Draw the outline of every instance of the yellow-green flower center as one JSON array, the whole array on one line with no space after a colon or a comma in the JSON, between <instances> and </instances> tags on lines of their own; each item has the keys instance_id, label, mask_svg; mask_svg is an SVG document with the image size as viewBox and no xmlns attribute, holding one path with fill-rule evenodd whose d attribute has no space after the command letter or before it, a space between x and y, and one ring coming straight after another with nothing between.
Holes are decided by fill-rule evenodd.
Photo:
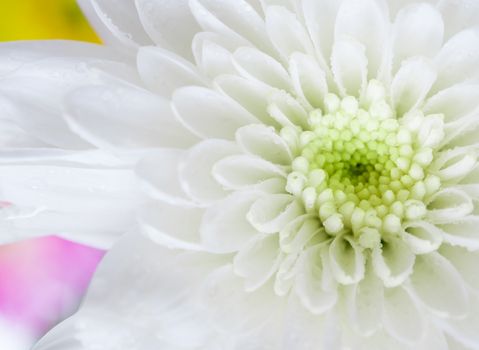
<instances>
[{"instance_id":1,"label":"yellow-green flower center","mask_svg":"<svg viewBox=\"0 0 479 350\"><path fill-rule=\"evenodd\" d=\"M309 114L309 130L293 130L293 128L284 128L281 135L290 142L293 138L297 140L297 156L293 161L286 188L288 192L301 198L307 211L317 213L327 233L333 235L348 231L365 247L373 247L384 235L399 233L404 221L420 219L426 214L425 198L435 192L440 187L439 178L428 173L428 168L433 159L433 149L418 146L417 134L396 118L392 109L383 97L362 104L354 97L346 97L342 99L330 93L325 99L323 110L316 110Z\"/></svg>"}]
</instances>

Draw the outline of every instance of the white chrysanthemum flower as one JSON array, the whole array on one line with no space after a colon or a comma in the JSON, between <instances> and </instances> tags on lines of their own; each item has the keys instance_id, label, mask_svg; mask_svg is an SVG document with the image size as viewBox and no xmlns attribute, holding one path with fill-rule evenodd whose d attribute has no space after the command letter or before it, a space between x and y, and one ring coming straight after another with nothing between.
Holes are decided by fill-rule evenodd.
<instances>
[{"instance_id":1,"label":"white chrysanthemum flower","mask_svg":"<svg viewBox=\"0 0 479 350\"><path fill-rule=\"evenodd\" d=\"M150 201L139 212L139 223L144 236L128 235L114 247L99 271L82 310L39 343L37 350L60 349L218 349L325 350L338 349L479 349L479 280L475 270L479 263L479 241L477 207L479 178L477 121L479 117L479 6L469 1L440 0L421 3L389 0L150 0L124 1L90 0L83 3L107 41L125 52L102 60L70 58L34 60L34 70L21 66L9 74L22 85L5 84L12 100L25 88L24 76L42 83L24 100L37 102L34 112L44 105L39 96L55 104L65 96L66 123L60 124L64 141L81 140L83 164L92 160L84 150L106 157L92 163L101 170L126 169L141 157L135 171ZM77 197L60 188L58 192L78 209ZM44 93L42 75L58 83ZM120 183L117 190L132 194ZM51 132L46 123L41 135ZM91 211L102 213L97 204Z\"/></svg>"}]
</instances>

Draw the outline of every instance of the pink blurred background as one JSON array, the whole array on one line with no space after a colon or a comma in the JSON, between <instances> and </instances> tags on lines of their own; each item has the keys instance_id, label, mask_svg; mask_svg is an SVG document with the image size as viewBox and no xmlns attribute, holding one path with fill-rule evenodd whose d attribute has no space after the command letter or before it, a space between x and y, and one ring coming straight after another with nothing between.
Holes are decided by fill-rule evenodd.
<instances>
[{"instance_id":1,"label":"pink blurred background","mask_svg":"<svg viewBox=\"0 0 479 350\"><path fill-rule=\"evenodd\" d=\"M59 321L72 313L77 307L87 287L97 265L103 256L103 252L54 237L45 237L0 247L0 328L3 328L5 334L0 330L0 350L19 350L28 349L33 342Z\"/></svg>"},{"instance_id":2,"label":"pink blurred background","mask_svg":"<svg viewBox=\"0 0 479 350\"><path fill-rule=\"evenodd\" d=\"M26 337L35 339L39 337L60 320L73 312L76 308L87 287L93 273L98 263L103 256L103 252L54 237L45 237L0 247L0 317L4 322L9 324L19 332L24 331Z\"/></svg>"}]
</instances>

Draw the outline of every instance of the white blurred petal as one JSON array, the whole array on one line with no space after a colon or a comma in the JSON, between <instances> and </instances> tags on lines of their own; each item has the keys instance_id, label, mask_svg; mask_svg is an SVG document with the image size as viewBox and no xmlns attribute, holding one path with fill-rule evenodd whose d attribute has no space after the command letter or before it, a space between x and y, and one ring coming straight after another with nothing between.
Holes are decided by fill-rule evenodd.
<instances>
[{"instance_id":1,"label":"white blurred petal","mask_svg":"<svg viewBox=\"0 0 479 350\"><path fill-rule=\"evenodd\" d=\"M475 69L479 63L479 28L475 27L460 32L455 35L445 43L443 47L436 57L435 61L439 74L438 79L434 87L435 91L452 86L454 84L473 79L479 77Z\"/></svg>"},{"instance_id":2,"label":"white blurred petal","mask_svg":"<svg viewBox=\"0 0 479 350\"><path fill-rule=\"evenodd\" d=\"M286 224L303 213L303 209L300 204L299 201L289 194L272 194L268 195L265 195L255 201L248 212L247 219L259 232L272 233L279 232L284 226Z\"/></svg>"},{"instance_id":3,"label":"white blurred petal","mask_svg":"<svg viewBox=\"0 0 479 350\"><path fill-rule=\"evenodd\" d=\"M101 148L113 149L117 147L127 149L131 148L166 147L185 147L193 144L197 139L176 120L167 100L146 91L125 86L90 86L76 90L68 96L67 121L72 129L87 140Z\"/></svg>"},{"instance_id":4,"label":"white blurred petal","mask_svg":"<svg viewBox=\"0 0 479 350\"><path fill-rule=\"evenodd\" d=\"M425 320L418 306L407 292L401 287L395 287L397 288L385 289L384 300L384 309L383 320L385 330L393 337L401 342L412 345L420 340L425 331Z\"/></svg>"},{"instance_id":5,"label":"white blurred petal","mask_svg":"<svg viewBox=\"0 0 479 350\"><path fill-rule=\"evenodd\" d=\"M341 38L336 40L333 46L331 61L332 70L334 75L335 81L342 95L362 96L366 87L368 74L368 60L365 54L365 47L361 43L350 38Z\"/></svg>"},{"instance_id":6,"label":"white blurred petal","mask_svg":"<svg viewBox=\"0 0 479 350\"><path fill-rule=\"evenodd\" d=\"M215 179L226 188L235 190L256 185L273 178L285 178L286 176L285 172L278 166L258 157L247 155L236 155L223 158L216 163L213 168L212 173Z\"/></svg>"},{"instance_id":7,"label":"white blurred petal","mask_svg":"<svg viewBox=\"0 0 479 350\"><path fill-rule=\"evenodd\" d=\"M256 118L239 105L223 96L208 89L199 87L183 87L175 91L172 98L173 108L179 119L184 123L187 128L200 137L207 138L217 138L232 139L236 130L240 127L248 124L257 122Z\"/></svg>"},{"instance_id":8,"label":"white blurred petal","mask_svg":"<svg viewBox=\"0 0 479 350\"><path fill-rule=\"evenodd\" d=\"M432 58L439 50L443 42L444 26L442 17L439 11L432 5L425 3L415 3L402 8L399 12L396 18L393 26L392 41L392 48L393 72L400 66L401 62L411 57L418 56L423 56Z\"/></svg>"},{"instance_id":9,"label":"white blurred petal","mask_svg":"<svg viewBox=\"0 0 479 350\"><path fill-rule=\"evenodd\" d=\"M191 60L192 56L191 46L191 42L194 36L200 29L193 16L188 5L188 0L135 0L136 7L138 11L138 15L145 30L154 42L160 46L171 50L187 59Z\"/></svg>"},{"instance_id":10,"label":"white blurred petal","mask_svg":"<svg viewBox=\"0 0 479 350\"><path fill-rule=\"evenodd\" d=\"M391 238L387 241L383 241L382 247L375 248L372 253L372 262L374 270L378 277L380 277L386 287L395 287L401 285L410 275L413 271L415 256L410 247L401 240L397 238Z\"/></svg>"},{"instance_id":11,"label":"white blurred petal","mask_svg":"<svg viewBox=\"0 0 479 350\"><path fill-rule=\"evenodd\" d=\"M179 172L180 182L184 191L194 200L201 204L208 204L224 197L227 193L223 187L214 179L212 172L214 164L221 159L227 156L238 153L238 148L234 143L227 141L214 139L201 142L190 149L184 156L181 162Z\"/></svg>"},{"instance_id":12,"label":"white blurred petal","mask_svg":"<svg viewBox=\"0 0 479 350\"><path fill-rule=\"evenodd\" d=\"M300 53L295 53L291 56L289 68L292 82L296 94L311 106L317 108L322 107L324 98L328 91L328 87L325 74L316 61L310 56Z\"/></svg>"},{"instance_id":13,"label":"white blurred petal","mask_svg":"<svg viewBox=\"0 0 479 350\"><path fill-rule=\"evenodd\" d=\"M385 48L385 43L389 30L388 16L383 1L367 0L362 1L350 0L344 0L341 5L338 11L335 29L335 39L338 40L342 37L349 36L355 39L366 47L366 55L368 58L368 77L374 79L382 63L382 58Z\"/></svg>"},{"instance_id":14,"label":"white blurred petal","mask_svg":"<svg viewBox=\"0 0 479 350\"><path fill-rule=\"evenodd\" d=\"M457 222L437 225L439 229L443 232L444 241L454 246L458 246L467 248L471 250L479 250L479 232L477 232L477 225L479 225L479 217L475 216L468 216L464 218L456 221Z\"/></svg>"},{"instance_id":15,"label":"white blurred petal","mask_svg":"<svg viewBox=\"0 0 479 350\"><path fill-rule=\"evenodd\" d=\"M422 59L414 59L404 62L403 64L399 69L394 78L391 87L393 104L400 115L407 113L407 112L416 108L422 103L436 79L437 74L431 63L428 62Z\"/></svg>"},{"instance_id":16,"label":"white blurred petal","mask_svg":"<svg viewBox=\"0 0 479 350\"><path fill-rule=\"evenodd\" d=\"M414 271L411 277L411 284L415 294L424 304L434 312L444 317L462 317L466 315L468 311L468 294L462 279L450 262L439 254L433 253L417 256Z\"/></svg>"},{"instance_id":17,"label":"white blurred petal","mask_svg":"<svg viewBox=\"0 0 479 350\"><path fill-rule=\"evenodd\" d=\"M364 278L358 284L354 284L348 287L347 294L347 299L348 315L350 323L354 329L358 331L361 335L370 336L376 332L381 326L382 320L381 320L384 296L383 295L383 286L381 280L376 277L376 276L369 265Z\"/></svg>"},{"instance_id":18,"label":"white blurred petal","mask_svg":"<svg viewBox=\"0 0 479 350\"><path fill-rule=\"evenodd\" d=\"M291 150L285 141L277 134L273 128L259 124L257 125L252 125L239 128L236 134L236 139L241 148L247 152L261 157L262 158L271 162L282 165L286 165L291 164L292 158Z\"/></svg>"},{"instance_id":19,"label":"white blurred petal","mask_svg":"<svg viewBox=\"0 0 479 350\"><path fill-rule=\"evenodd\" d=\"M364 278L365 270L365 259L362 250L359 245L348 237L338 235L331 244L329 250L329 257L332 273L334 277L339 283L347 285L357 283Z\"/></svg>"},{"instance_id":20,"label":"white blurred petal","mask_svg":"<svg viewBox=\"0 0 479 350\"><path fill-rule=\"evenodd\" d=\"M233 262L234 272L245 279L245 290L251 292L262 286L273 274L278 267L281 255L279 253L279 240L277 235L257 235L250 240L236 255Z\"/></svg>"},{"instance_id":21,"label":"white blurred petal","mask_svg":"<svg viewBox=\"0 0 479 350\"><path fill-rule=\"evenodd\" d=\"M269 97L273 89L270 87L257 81L250 80L245 78L233 75L224 75L214 80L219 89L225 94L242 105L243 107L260 121L267 125L278 127L280 124L272 118L268 111Z\"/></svg>"},{"instance_id":22,"label":"white blurred petal","mask_svg":"<svg viewBox=\"0 0 479 350\"><path fill-rule=\"evenodd\" d=\"M183 58L163 49L156 47L144 47L139 50L137 60L138 70L142 79L148 87L152 91L168 98L171 96L175 89L189 85L194 85L203 86L207 84L205 80L200 74L192 63Z\"/></svg>"},{"instance_id":23,"label":"white blurred petal","mask_svg":"<svg viewBox=\"0 0 479 350\"><path fill-rule=\"evenodd\" d=\"M266 29L270 39L275 47L280 53L284 61L287 61L294 52L298 52L312 54L314 50L312 43L308 34L296 15L285 8L280 6L269 6L266 10Z\"/></svg>"},{"instance_id":24,"label":"white blurred petal","mask_svg":"<svg viewBox=\"0 0 479 350\"><path fill-rule=\"evenodd\" d=\"M239 251L250 239L259 233L247 219L247 214L255 201L258 199L258 194L254 192L236 192L208 208L202 218L202 222L199 228L202 241L207 249L220 253L227 253Z\"/></svg>"},{"instance_id":25,"label":"white blurred petal","mask_svg":"<svg viewBox=\"0 0 479 350\"><path fill-rule=\"evenodd\" d=\"M145 31L142 25L134 2L95 0L79 0L80 5L100 35L107 43L125 47L129 49L134 49L141 45L147 45L151 43L151 40Z\"/></svg>"}]
</instances>

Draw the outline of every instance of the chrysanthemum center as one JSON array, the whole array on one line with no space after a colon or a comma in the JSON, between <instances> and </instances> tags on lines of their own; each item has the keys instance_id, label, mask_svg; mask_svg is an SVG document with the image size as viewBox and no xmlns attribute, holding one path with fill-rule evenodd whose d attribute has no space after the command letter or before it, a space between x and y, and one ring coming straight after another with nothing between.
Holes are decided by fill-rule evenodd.
<instances>
[{"instance_id":1,"label":"chrysanthemum center","mask_svg":"<svg viewBox=\"0 0 479 350\"><path fill-rule=\"evenodd\" d=\"M297 131L298 146L298 156L294 159L286 188L288 192L301 198L307 211L317 213L327 233L333 235L346 231L350 231L363 247L371 247L377 244L384 235L395 234L400 231L403 221L421 219L426 213L424 198L437 190L440 185L438 177L428 174L428 167L433 159L433 153L431 148L418 147L415 141L417 135L406 125L402 125L385 99L381 98L365 103L349 96L342 99L333 94L328 94L324 101L324 109L312 111L309 117L309 130ZM286 128L281 133L286 136L294 131Z\"/></svg>"}]
</instances>

